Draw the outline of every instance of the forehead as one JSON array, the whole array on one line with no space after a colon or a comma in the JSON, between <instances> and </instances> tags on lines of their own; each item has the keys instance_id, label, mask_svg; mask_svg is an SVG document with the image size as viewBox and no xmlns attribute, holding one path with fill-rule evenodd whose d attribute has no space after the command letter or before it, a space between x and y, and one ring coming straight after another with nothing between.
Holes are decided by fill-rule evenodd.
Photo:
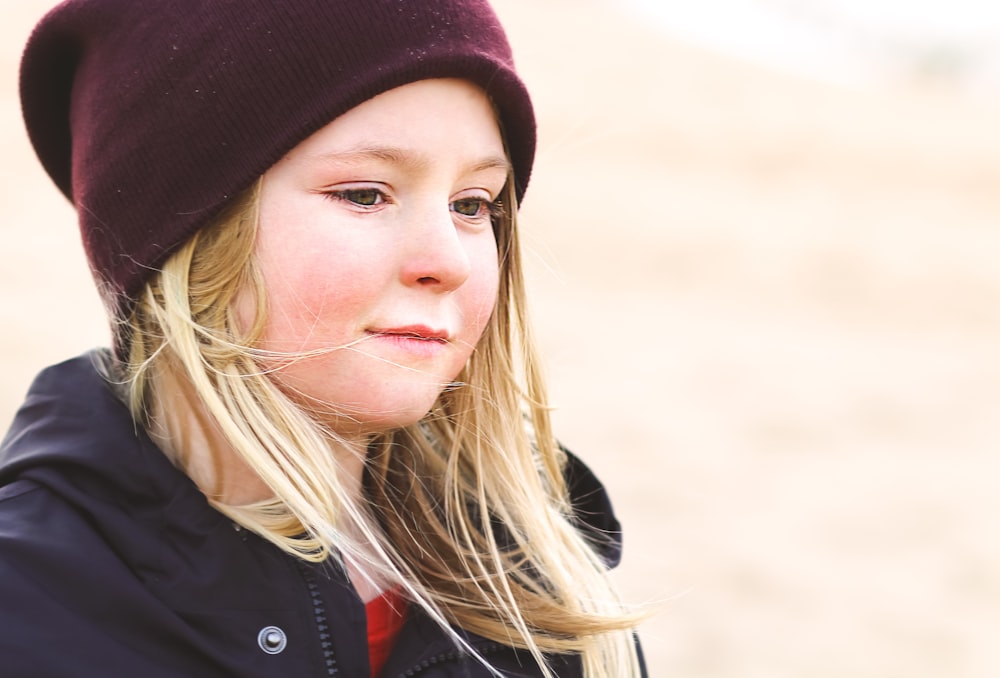
<instances>
[{"instance_id":1,"label":"forehead","mask_svg":"<svg viewBox=\"0 0 1000 678\"><path fill-rule=\"evenodd\" d=\"M429 162L431 156L443 153L468 157L468 161L484 169L500 168L509 171L510 164L506 156L495 111L485 93L477 86L467 81L455 79L435 79L418 81L392 89L364 102L335 119L294 148L285 159L293 161L337 162L343 164L366 162L409 163L417 164Z\"/></svg>"}]
</instances>

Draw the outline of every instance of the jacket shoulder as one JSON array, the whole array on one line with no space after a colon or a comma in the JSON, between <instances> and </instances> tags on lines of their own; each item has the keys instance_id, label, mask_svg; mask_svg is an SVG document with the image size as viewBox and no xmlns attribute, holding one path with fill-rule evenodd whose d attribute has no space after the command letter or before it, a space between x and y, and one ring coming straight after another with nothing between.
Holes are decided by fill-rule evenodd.
<instances>
[{"instance_id":1,"label":"jacket shoulder","mask_svg":"<svg viewBox=\"0 0 1000 678\"><path fill-rule=\"evenodd\" d=\"M4 671L12 675L112 675L122 666L109 658L105 632L112 620L100 620L102 610L115 609L111 600L132 576L84 517L43 487L27 480L19 480L0 488L0 629L0 656L4 656ZM123 647L114 654L120 658Z\"/></svg>"},{"instance_id":2,"label":"jacket shoulder","mask_svg":"<svg viewBox=\"0 0 1000 678\"><path fill-rule=\"evenodd\" d=\"M0 640L1 675L89 678L112 676L141 676L151 678L298 675L315 675L320 657L308 619L302 612L307 601L306 586L282 553L264 548L266 562L279 564L264 575L258 571L261 563L241 558L248 549L225 547L232 558L224 563L211 555L202 563L189 550L187 567L172 559L169 569L177 581L153 586L161 573L142 570L128 555L129 542L116 538L109 514L92 514L32 480L17 480L0 489ZM297 643L297 651L271 655L260 651L259 630L272 625L282 629ZM148 535L135 534L136 539L155 538L156 528ZM200 601L193 601L195 590L205 593ZM234 605L237 592L246 602ZM209 537L207 541L216 545L220 539Z\"/></svg>"}]
</instances>

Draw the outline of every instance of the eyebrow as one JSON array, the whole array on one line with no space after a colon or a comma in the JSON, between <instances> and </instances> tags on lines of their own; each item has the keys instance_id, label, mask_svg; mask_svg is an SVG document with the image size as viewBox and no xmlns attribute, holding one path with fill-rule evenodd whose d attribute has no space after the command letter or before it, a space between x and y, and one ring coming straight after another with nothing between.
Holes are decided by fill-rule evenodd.
<instances>
[{"instance_id":1,"label":"eyebrow","mask_svg":"<svg viewBox=\"0 0 1000 678\"><path fill-rule=\"evenodd\" d=\"M306 156L302 158L302 162L316 162L338 164L356 164L370 160L375 160L397 164L418 170L426 168L430 162L425 158L394 146L366 145L328 153L323 153ZM477 161L466 169L471 173L499 169L507 173L512 172L512 166L509 160L503 156L489 156Z\"/></svg>"}]
</instances>

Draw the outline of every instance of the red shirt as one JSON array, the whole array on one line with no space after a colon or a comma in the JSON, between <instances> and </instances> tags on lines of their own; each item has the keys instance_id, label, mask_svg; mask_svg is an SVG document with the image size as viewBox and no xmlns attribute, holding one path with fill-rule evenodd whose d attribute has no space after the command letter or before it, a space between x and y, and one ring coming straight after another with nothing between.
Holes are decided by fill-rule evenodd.
<instances>
[{"instance_id":1,"label":"red shirt","mask_svg":"<svg viewBox=\"0 0 1000 678\"><path fill-rule=\"evenodd\" d=\"M396 588L385 591L381 596L372 600L366 604L368 647L371 671L371 678L377 678L389 655L395 640L405 620L406 602Z\"/></svg>"}]
</instances>

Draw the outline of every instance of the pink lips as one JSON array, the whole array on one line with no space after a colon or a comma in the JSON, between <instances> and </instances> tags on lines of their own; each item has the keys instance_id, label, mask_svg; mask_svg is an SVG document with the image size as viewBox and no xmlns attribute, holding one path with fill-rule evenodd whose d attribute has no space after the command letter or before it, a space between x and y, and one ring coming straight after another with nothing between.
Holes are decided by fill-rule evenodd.
<instances>
[{"instance_id":1,"label":"pink lips","mask_svg":"<svg viewBox=\"0 0 1000 678\"><path fill-rule=\"evenodd\" d=\"M369 328L368 333L382 345L387 345L394 351L401 351L415 359L430 359L437 355L449 342L449 335L446 331L433 329L426 326L415 325L411 326L388 328Z\"/></svg>"},{"instance_id":2,"label":"pink lips","mask_svg":"<svg viewBox=\"0 0 1000 678\"><path fill-rule=\"evenodd\" d=\"M377 336L398 337L405 339L413 339L427 341L434 341L444 343L448 341L448 332L441 330L437 330L421 325L414 325L410 326L382 329L368 329L369 333Z\"/></svg>"}]
</instances>

